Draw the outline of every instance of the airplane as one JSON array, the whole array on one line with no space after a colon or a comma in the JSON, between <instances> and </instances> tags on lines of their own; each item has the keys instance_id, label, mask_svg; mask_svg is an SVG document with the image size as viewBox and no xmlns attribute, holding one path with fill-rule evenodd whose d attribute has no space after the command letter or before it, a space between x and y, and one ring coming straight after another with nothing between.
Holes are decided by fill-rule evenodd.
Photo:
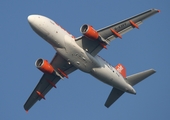
<instances>
[{"instance_id":1,"label":"airplane","mask_svg":"<svg viewBox=\"0 0 170 120\"><path fill-rule=\"evenodd\" d=\"M126 70L124 66L120 63L114 67L112 66L101 57L97 54L103 49L107 49L107 45L113 40L117 38L122 39L122 35L131 30L135 28L139 29L139 25L141 25L145 19L161 11L157 9L151 9L137 15L98 30L95 30L92 25L85 24L80 28L80 32L84 35L76 38L55 22L49 18L41 15L36 15L36 14L28 16L28 21L32 29L42 38L50 44L56 51L54 57L50 63L46 60L41 58L35 61L35 65L39 70L43 72L43 75L37 85L24 105L24 108L27 112L38 100L45 99L45 95L53 88L56 88L56 83L61 79L68 78L68 75L78 69L93 76L102 82L107 84L113 87L104 105L108 108L122 95L126 92L132 94L136 94L136 90L132 87L157 71L153 69L146 70L126 77Z\"/></svg>"}]
</instances>

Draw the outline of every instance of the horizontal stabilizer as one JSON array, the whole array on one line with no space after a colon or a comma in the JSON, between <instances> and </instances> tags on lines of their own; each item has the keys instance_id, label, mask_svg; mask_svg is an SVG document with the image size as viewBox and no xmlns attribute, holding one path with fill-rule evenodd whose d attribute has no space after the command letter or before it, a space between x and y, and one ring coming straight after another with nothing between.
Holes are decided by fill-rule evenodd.
<instances>
[{"instance_id":1,"label":"horizontal stabilizer","mask_svg":"<svg viewBox=\"0 0 170 120\"><path fill-rule=\"evenodd\" d=\"M124 92L115 88L114 87L110 93L109 97L108 97L106 102L105 105L108 109L120 96L124 93Z\"/></svg>"},{"instance_id":2,"label":"horizontal stabilizer","mask_svg":"<svg viewBox=\"0 0 170 120\"><path fill-rule=\"evenodd\" d=\"M156 72L155 70L151 69L138 73L131 75L125 78L126 82L132 86L136 85L138 83L146 78ZM124 92L124 91L119 90L115 88L113 88L112 91L111 91L109 96L106 101L105 105L107 108L111 106Z\"/></svg>"},{"instance_id":3,"label":"horizontal stabilizer","mask_svg":"<svg viewBox=\"0 0 170 120\"><path fill-rule=\"evenodd\" d=\"M126 78L126 82L130 84L132 86L136 85L138 83L151 75L156 72L154 69L150 69L139 73L134 74L127 77Z\"/></svg>"}]
</instances>

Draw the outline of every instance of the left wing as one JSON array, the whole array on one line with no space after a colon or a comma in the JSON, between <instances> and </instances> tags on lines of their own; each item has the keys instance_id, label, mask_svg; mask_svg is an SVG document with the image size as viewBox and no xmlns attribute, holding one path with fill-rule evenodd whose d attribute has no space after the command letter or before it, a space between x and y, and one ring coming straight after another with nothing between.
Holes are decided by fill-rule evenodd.
<instances>
[{"instance_id":1,"label":"left wing","mask_svg":"<svg viewBox=\"0 0 170 120\"><path fill-rule=\"evenodd\" d=\"M97 31L101 37L109 43L117 37L122 38L122 35L127 32L133 29L134 28L138 28L138 26L142 24L143 20L144 20L149 17L161 11L157 10L158 9L151 9L142 13L127 19L119 22L117 23L106 27L98 30ZM98 40L91 40L88 38L84 36L82 36L77 38L76 39L76 43L81 47L92 55L94 56L98 54L103 48L100 43L102 42Z\"/></svg>"},{"instance_id":2,"label":"left wing","mask_svg":"<svg viewBox=\"0 0 170 120\"><path fill-rule=\"evenodd\" d=\"M56 75L51 74L47 74L45 72L37 85L28 99L24 105L24 109L27 111L38 101L36 100L41 100L42 98L45 99L45 96L49 91L52 87L56 87L55 85L60 79L60 77ZM71 65L58 54L56 52L56 54L51 62L51 64L56 71L57 71L58 68L68 75L69 74L77 69L75 67Z\"/></svg>"}]
</instances>

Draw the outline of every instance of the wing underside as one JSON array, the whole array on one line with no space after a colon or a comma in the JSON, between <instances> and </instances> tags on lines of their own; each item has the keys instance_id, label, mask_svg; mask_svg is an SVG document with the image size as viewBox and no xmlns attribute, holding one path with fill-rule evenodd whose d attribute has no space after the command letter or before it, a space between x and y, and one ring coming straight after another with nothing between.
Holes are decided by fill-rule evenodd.
<instances>
[{"instance_id":1,"label":"wing underside","mask_svg":"<svg viewBox=\"0 0 170 120\"><path fill-rule=\"evenodd\" d=\"M60 77L56 75L48 74L46 74L44 73L39 82L28 99L24 105L24 109L27 111L39 100L43 99L41 98L45 99L45 95L54 87L56 87L55 85L60 79ZM68 74L67 75L76 70L77 69L73 66L67 63L67 61L66 61L58 54L56 54L50 64L53 66L56 71L59 67L64 73Z\"/></svg>"},{"instance_id":2,"label":"wing underside","mask_svg":"<svg viewBox=\"0 0 170 120\"><path fill-rule=\"evenodd\" d=\"M109 43L116 38L119 37L121 38L122 35L131 30L134 28L138 28L139 24L140 26L144 20L149 17L159 12L159 10L155 9L151 9L135 16L129 18L119 22L98 30L97 31L100 35L103 38ZM82 36L77 38L76 39L76 43L81 47L92 55L94 56L98 54L103 48L100 43L100 41L98 41L92 40L84 36Z\"/></svg>"}]
</instances>

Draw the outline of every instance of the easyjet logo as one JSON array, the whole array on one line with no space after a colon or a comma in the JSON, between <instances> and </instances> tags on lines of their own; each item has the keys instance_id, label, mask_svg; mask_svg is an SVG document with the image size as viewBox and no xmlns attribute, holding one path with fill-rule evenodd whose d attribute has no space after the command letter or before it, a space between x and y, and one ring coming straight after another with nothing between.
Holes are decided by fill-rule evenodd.
<instances>
[{"instance_id":1,"label":"easyjet logo","mask_svg":"<svg viewBox=\"0 0 170 120\"><path fill-rule=\"evenodd\" d=\"M123 68L120 64L118 67L117 65L117 70L120 74L121 72L123 69Z\"/></svg>"}]
</instances>

